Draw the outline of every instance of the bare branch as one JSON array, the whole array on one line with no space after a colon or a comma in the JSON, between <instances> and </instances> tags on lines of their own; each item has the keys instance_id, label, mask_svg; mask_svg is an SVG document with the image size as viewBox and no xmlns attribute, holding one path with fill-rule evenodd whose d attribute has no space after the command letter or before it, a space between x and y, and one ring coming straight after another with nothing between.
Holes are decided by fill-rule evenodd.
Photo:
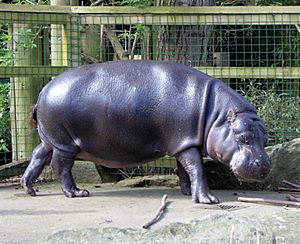
<instances>
[{"instance_id":1,"label":"bare branch","mask_svg":"<svg viewBox=\"0 0 300 244\"><path fill-rule=\"evenodd\" d=\"M284 206L291 206L300 207L300 202L289 201L285 201L269 199L259 198L254 198L240 197L239 196L238 201L252 203L270 204Z\"/></svg>"},{"instance_id":2,"label":"bare branch","mask_svg":"<svg viewBox=\"0 0 300 244\"><path fill-rule=\"evenodd\" d=\"M300 192L300 188L290 188L282 187L278 187L278 191L282 191L295 192Z\"/></svg>"},{"instance_id":3,"label":"bare branch","mask_svg":"<svg viewBox=\"0 0 300 244\"><path fill-rule=\"evenodd\" d=\"M104 30L108 39L109 39L112 45L115 52L120 60L126 60L128 59L128 55L125 51L122 45L121 45L117 36L112 30L111 26L109 25L104 25Z\"/></svg>"},{"instance_id":4,"label":"bare branch","mask_svg":"<svg viewBox=\"0 0 300 244\"><path fill-rule=\"evenodd\" d=\"M300 185L287 181L288 180L283 180L282 183L287 185L291 187L300 189Z\"/></svg>"},{"instance_id":5,"label":"bare branch","mask_svg":"<svg viewBox=\"0 0 300 244\"><path fill-rule=\"evenodd\" d=\"M81 58L85 61L90 64L98 63L101 62L97 59L91 56L90 56L82 51L81 54Z\"/></svg>"},{"instance_id":6,"label":"bare branch","mask_svg":"<svg viewBox=\"0 0 300 244\"><path fill-rule=\"evenodd\" d=\"M29 0L25 0L26 2L32 5L36 5L36 3Z\"/></svg>"},{"instance_id":7,"label":"bare branch","mask_svg":"<svg viewBox=\"0 0 300 244\"><path fill-rule=\"evenodd\" d=\"M300 202L300 198L292 195L288 195L290 196L287 196L287 199L290 201L296 202Z\"/></svg>"},{"instance_id":8,"label":"bare branch","mask_svg":"<svg viewBox=\"0 0 300 244\"><path fill-rule=\"evenodd\" d=\"M137 36L138 36L136 32L134 35L134 39L132 47L130 57L131 55L131 59L135 58L134 57L134 54L135 48L137 41Z\"/></svg>"},{"instance_id":9,"label":"bare branch","mask_svg":"<svg viewBox=\"0 0 300 244\"><path fill-rule=\"evenodd\" d=\"M104 0L98 0L94 2L92 2L90 6L97 6L106 1Z\"/></svg>"},{"instance_id":10,"label":"bare branch","mask_svg":"<svg viewBox=\"0 0 300 244\"><path fill-rule=\"evenodd\" d=\"M157 211L153 219L152 219L141 227L145 228L143 229L148 229L150 226L154 224L159 220L163 213L166 208L167 204L167 194L165 194L162 199L161 205Z\"/></svg>"}]
</instances>

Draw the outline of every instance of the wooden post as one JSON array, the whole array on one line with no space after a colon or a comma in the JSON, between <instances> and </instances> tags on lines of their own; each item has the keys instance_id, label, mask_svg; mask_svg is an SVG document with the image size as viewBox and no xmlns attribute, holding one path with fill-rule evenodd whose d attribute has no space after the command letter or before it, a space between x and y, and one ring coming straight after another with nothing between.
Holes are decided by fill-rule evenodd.
<instances>
[{"instance_id":1,"label":"wooden post","mask_svg":"<svg viewBox=\"0 0 300 244\"><path fill-rule=\"evenodd\" d=\"M76 15L70 15L68 23L63 25L51 24L51 66L70 66L72 67L80 65L80 60L79 25L78 26L79 21ZM77 0L51 0L50 3L51 5L62 6L77 6L80 2Z\"/></svg>"},{"instance_id":2,"label":"wooden post","mask_svg":"<svg viewBox=\"0 0 300 244\"><path fill-rule=\"evenodd\" d=\"M30 159L33 148L37 145L39 141L35 129L31 129L27 124L28 118L31 108L35 103L41 87L41 81L40 77L32 77L20 77L11 79L10 102L11 126L12 139L13 161L20 160L22 161ZM24 24L13 24L10 31L11 31L13 38L11 43L11 47L15 56L13 66L30 66L41 64L42 51L39 38L37 37L39 34L35 26ZM36 47L27 46L31 40ZM36 35L36 37L28 34L29 33Z\"/></svg>"},{"instance_id":3,"label":"wooden post","mask_svg":"<svg viewBox=\"0 0 300 244\"><path fill-rule=\"evenodd\" d=\"M51 24L51 65L54 66L67 66L68 64L67 47L66 26L64 25ZM59 5L61 6L70 5L70 0L51 0L50 3L52 5Z\"/></svg>"}]
</instances>

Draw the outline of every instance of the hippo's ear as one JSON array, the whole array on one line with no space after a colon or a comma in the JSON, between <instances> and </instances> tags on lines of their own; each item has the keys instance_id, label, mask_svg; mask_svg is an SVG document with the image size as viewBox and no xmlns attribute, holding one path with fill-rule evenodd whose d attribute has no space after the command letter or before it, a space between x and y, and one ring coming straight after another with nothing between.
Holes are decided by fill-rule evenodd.
<instances>
[{"instance_id":1,"label":"hippo's ear","mask_svg":"<svg viewBox=\"0 0 300 244\"><path fill-rule=\"evenodd\" d=\"M230 109L227 114L227 121L231 123L233 123L234 122L236 118L236 114L234 110Z\"/></svg>"}]
</instances>

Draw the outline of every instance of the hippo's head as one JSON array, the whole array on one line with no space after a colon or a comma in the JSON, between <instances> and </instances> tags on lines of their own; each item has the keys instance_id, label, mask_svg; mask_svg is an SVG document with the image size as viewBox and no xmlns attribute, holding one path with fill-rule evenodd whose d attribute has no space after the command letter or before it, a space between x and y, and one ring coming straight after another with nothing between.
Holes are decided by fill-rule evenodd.
<instances>
[{"instance_id":1,"label":"hippo's head","mask_svg":"<svg viewBox=\"0 0 300 244\"><path fill-rule=\"evenodd\" d=\"M220 124L212 127L207 139L207 153L214 159L229 166L237 178L242 181L249 182L257 182L263 180L269 173L271 166L271 162L264 149L267 139L265 128L262 122L255 113L251 112L240 113L236 113L232 110L229 110L226 117L226 121L223 120Z\"/></svg>"}]
</instances>

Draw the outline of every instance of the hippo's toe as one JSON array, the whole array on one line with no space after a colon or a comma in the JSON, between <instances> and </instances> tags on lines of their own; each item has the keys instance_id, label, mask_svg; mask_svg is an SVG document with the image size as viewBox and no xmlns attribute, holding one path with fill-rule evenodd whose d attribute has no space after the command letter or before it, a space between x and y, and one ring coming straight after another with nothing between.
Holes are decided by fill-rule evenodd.
<instances>
[{"instance_id":1,"label":"hippo's toe","mask_svg":"<svg viewBox=\"0 0 300 244\"><path fill-rule=\"evenodd\" d=\"M77 189L75 192L76 197L88 197L90 193L89 192L88 190L84 189Z\"/></svg>"},{"instance_id":2,"label":"hippo's toe","mask_svg":"<svg viewBox=\"0 0 300 244\"><path fill-rule=\"evenodd\" d=\"M70 198L77 197L88 197L89 195L89 191L85 189L82 189L77 188L70 190L62 189L62 190L66 196Z\"/></svg>"},{"instance_id":3,"label":"hippo's toe","mask_svg":"<svg viewBox=\"0 0 300 244\"><path fill-rule=\"evenodd\" d=\"M206 193L202 193L198 195L200 196L193 197L193 199L192 200L198 203L207 204L215 204L219 203L219 202L218 198L214 196L208 192Z\"/></svg>"},{"instance_id":4,"label":"hippo's toe","mask_svg":"<svg viewBox=\"0 0 300 244\"><path fill-rule=\"evenodd\" d=\"M35 191L32 187L32 186L31 182L26 179L27 178L23 176L20 181L21 186L23 187L26 193L32 196L36 196L36 192Z\"/></svg>"}]
</instances>

